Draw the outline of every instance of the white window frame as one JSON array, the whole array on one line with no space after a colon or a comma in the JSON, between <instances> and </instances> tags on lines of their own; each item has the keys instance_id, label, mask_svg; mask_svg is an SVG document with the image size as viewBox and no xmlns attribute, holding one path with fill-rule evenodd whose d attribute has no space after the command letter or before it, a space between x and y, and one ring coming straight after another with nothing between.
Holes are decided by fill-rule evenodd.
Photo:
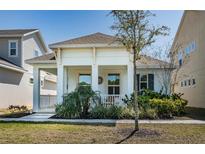
<instances>
[{"instance_id":1,"label":"white window frame","mask_svg":"<svg viewBox=\"0 0 205 154\"><path fill-rule=\"evenodd\" d=\"M120 75L121 77L120 73L108 73L107 76L107 94L109 95L120 95L121 93L121 80ZM119 77L119 85L110 85L109 82L109 75L118 75ZM113 92L114 93L115 92L114 88L115 90L115 87L119 87L119 94L108 94L109 93L109 89L108 91L109 87L114 87Z\"/></svg>"},{"instance_id":2,"label":"white window frame","mask_svg":"<svg viewBox=\"0 0 205 154\"><path fill-rule=\"evenodd\" d=\"M139 77L139 91L140 91L144 90L141 88L141 83L147 83L147 90L148 88L148 74L146 73L142 74L140 74ZM147 81L141 81L141 76L142 76L145 75L147 76Z\"/></svg>"},{"instance_id":3,"label":"white window frame","mask_svg":"<svg viewBox=\"0 0 205 154\"><path fill-rule=\"evenodd\" d=\"M8 49L9 47L8 56L11 57L18 57L18 40L9 40L8 43ZM11 55L11 51L12 47L11 49L11 43L16 43L16 55Z\"/></svg>"}]
</instances>

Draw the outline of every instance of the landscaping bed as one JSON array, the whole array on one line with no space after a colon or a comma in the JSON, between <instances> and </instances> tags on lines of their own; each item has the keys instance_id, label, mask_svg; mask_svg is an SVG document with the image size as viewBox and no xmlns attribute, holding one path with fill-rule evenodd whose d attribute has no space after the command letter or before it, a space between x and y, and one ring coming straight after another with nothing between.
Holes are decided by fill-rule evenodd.
<instances>
[{"instance_id":1,"label":"landscaping bed","mask_svg":"<svg viewBox=\"0 0 205 154\"><path fill-rule=\"evenodd\" d=\"M106 143L104 144L113 143L133 143L148 144L165 143L176 144L174 143L183 144L192 144L196 143L205 144L205 125L174 124L140 124L140 131L133 134L131 137L127 138L133 131L133 125L126 124L126 125L107 126L105 125L81 125L59 124L37 123L25 123L17 122L19 123L11 122L0 122L0 144L6 143L15 144L20 143L29 144L33 143L44 144L50 144L54 143L61 144L73 143L71 144L79 143L77 144L84 143Z\"/></svg>"},{"instance_id":2,"label":"landscaping bed","mask_svg":"<svg viewBox=\"0 0 205 154\"><path fill-rule=\"evenodd\" d=\"M6 109L2 110L1 111L0 118L18 118L26 116L31 114L31 110L30 110L25 106L21 106L15 105L17 106L11 105Z\"/></svg>"},{"instance_id":3,"label":"landscaping bed","mask_svg":"<svg viewBox=\"0 0 205 154\"><path fill-rule=\"evenodd\" d=\"M135 119L136 112L134 109L135 103L134 99L133 94L129 96L126 94L123 100L122 98L123 104L119 105L110 105L108 106L102 102L101 103L100 95L98 95L92 90L90 86L86 85L80 85L72 92L64 95L63 99L63 103L56 106L56 115L51 118L70 119ZM137 97L138 107L138 113L139 119L172 119L176 116L181 116L185 114L185 108L187 104L187 101L181 98L181 94L164 95L162 92L157 93L149 90L145 90Z\"/></svg>"}]
</instances>

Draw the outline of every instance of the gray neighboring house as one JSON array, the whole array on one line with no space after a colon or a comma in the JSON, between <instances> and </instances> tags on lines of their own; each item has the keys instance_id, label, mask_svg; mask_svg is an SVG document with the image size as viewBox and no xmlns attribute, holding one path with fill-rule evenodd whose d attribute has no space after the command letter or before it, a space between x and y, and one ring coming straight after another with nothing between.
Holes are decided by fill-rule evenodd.
<instances>
[{"instance_id":1,"label":"gray neighboring house","mask_svg":"<svg viewBox=\"0 0 205 154\"><path fill-rule=\"evenodd\" d=\"M11 29L9 30L0 30L0 108L6 108L10 105L24 105L32 107L33 95L33 67L25 63L25 60L28 59L48 54L48 50L46 46L39 30L37 29ZM56 76L48 72L42 71L41 76L41 89L40 93L42 102L51 103L48 101L55 101L56 89Z\"/></svg>"}]
</instances>

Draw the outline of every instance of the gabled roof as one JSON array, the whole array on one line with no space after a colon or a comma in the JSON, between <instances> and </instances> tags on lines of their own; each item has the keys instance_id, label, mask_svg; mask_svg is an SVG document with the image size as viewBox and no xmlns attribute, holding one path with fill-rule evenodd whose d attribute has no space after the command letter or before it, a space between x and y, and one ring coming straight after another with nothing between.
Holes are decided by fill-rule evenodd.
<instances>
[{"instance_id":1,"label":"gabled roof","mask_svg":"<svg viewBox=\"0 0 205 154\"><path fill-rule=\"evenodd\" d=\"M4 30L0 30L0 36L11 36L9 35L14 36L21 36L31 32L37 31L39 29L8 29Z\"/></svg>"},{"instance_id":2,"label":"gabled roof","mask_svg":"<svg viewBox=\"0 0 205 154\"><path fill-rule=\"evenodd\" d=\"M15 71L24 72L27 71L23 69L23 68L16 65L5 59L0 57L0 67L2 67L8 69L14 70Z\"/></svg>"},{"instance_id":3,"label":"gabled roof","mask_svg":"<svg viewBox=\"0 0 205 154\"><path fill-rule=\"evenodd\" d=\"M139 68L168 68L172 69L170 67L170 63L169 63L165 61L161 60L145 55L141 55L139 60L136 61L136 66Z\"/></svg>"},{"instance_id":4,"label":"gabled roof","mask_svg":"<svg viewBox=\"0 0 205 154\"><path fill-rule=\"evenodd\" d=\"M48 50L44 40L39 30L37 29L7 29L3 30L0 30L0 37L22 37L30 35L35 33L38 37L46 53L47 51L48 53Z\"/></svg>"},{"instance_id":5,"label":"gabled roof","mask_svg":"<svg viewBox=\"0 0 205 154\"><path fill-rule=\"evenodd\" d=\"M49 45L50 48L53 48L65 46L67 45L67 46L71 45L69 46L76 45L82 45L99 44L103 44L110 45L116 43L114 44L118 43L115 41L117 40L116 37L109 35L101 33L97 32L99 33L90 34L90 35L83 36L76 38L60 42L54 43Z\"/></svg>"},{"instance_id":6,"label":"gabled roof","mask_svg":"<svg viewBox=\"0 0 205 154\"><path fill-rule=\"evenodd\" d=\"M25 60L25 62L29 64L40 63L56 63L55 53L54 55L54 53L50 53L48 54L47 54L40 56Z\"/></svg>"}]
</instances>

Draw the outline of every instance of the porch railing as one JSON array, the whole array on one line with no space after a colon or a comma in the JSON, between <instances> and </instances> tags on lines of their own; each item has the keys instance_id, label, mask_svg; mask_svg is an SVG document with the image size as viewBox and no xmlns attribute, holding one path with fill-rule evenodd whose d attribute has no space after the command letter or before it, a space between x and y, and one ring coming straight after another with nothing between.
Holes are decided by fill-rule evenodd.
<instances>
[{"instance_id":1,"label":"porch railing","mask_svg":"<svg viewBox=\"0 0 205 154\"><path fill-rule=\"evenodd\" d=\"M54 108L57 101L56 95L41 95L40 98L40 108L43 109L50 108Z\"/></svg>"},{"instance_id":2,"label":"porch railing","mask_svg":"<svg viewBox=\"0 0 205 154\"><path fill-rule=\"evenodd\" d=\"M108 107L106 106L117 105L123 104L121 103L123 102L122 99L123 97L120 95L101 95L101 102L104 106Z\"/></svg>"}]
</instances>

